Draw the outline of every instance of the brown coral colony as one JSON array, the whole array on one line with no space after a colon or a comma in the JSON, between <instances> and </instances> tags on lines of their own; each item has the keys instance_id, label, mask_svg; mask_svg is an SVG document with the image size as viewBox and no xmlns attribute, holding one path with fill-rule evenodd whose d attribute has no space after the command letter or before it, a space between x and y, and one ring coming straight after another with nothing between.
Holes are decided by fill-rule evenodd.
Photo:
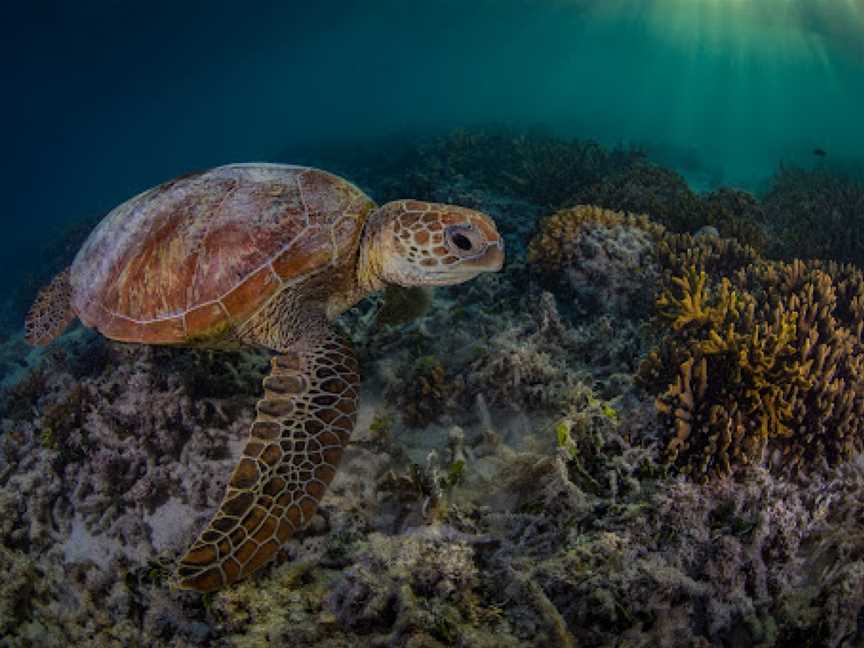
<instances>
[{"instance_id":1,"label":"brown coral colony","mask_svg":"<svg viewBox=\"0 0 864 648\"><path fill-rule=\"evenodd\" d=\"M791 474L821 464L833 465L848 459L864 448L864 348L861 335L864 324L864 272L853 266L821 261L768 261L753 249L734 240L674 234L642 217L581 205L546 218L528 247L529 262L543 273L564 270L579 256L582 240L592 228L638 228L649 232L656 242L654 254L661 275L652 319L660 340L643 361L638 374L640 385L652 395L665 433L662 443L664 460L678 471L700 481L732 473L737 466L764 465L776 472Z\"/></svg>"}]
</instances>

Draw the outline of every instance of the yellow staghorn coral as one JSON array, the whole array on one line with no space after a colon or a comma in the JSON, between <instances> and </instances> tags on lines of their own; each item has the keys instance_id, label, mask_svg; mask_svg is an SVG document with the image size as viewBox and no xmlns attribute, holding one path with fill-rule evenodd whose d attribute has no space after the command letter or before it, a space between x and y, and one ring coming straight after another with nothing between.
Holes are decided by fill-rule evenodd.
<instances>
[{"instance_id":1,"label":"yellow staghorn coral","mask_svg":"<svg viewBox=\"0 0 864 648\"><path fill-rule=\"evenodd\" d=\"M697 273L694 268L686 277L674 277L671 282L682 290L682 297L675 297L670 290L662 292L656 301L659 315L671 321L673 329L678 330L691 323L701 324L710 321L712 317L711 309L706 306L707 296L705 292L705 284L708 276L703 272Z\"/></svg>"},{"instance_id":2,"label":"yellow staghorn coral","mask_svg":"<svg viewBox=\"0 0 864 648\"><path fill-rule=\"evenodd\" d=\"M862 343L864 291L864 273L854 267L818 262L779 263L758 259L724 274L716 270L741 257L728 246L726 259L716 249L684 250L678 246L679 254L665 263L662 284L655 305L655 319L665 333L659 345L644 361L638 375L641 384L656 394L656 410L668 429L664 458L680 472L701 481L731 473L738 466L761 463L781 472L796 472L822 463L835 464L864 449L864 347ZM662 242L668 255L680 242L668 245L669 237ZM699 261L711 264L716 271L706 271Z\"/></svg>"},{"instance_id":3,"label":"yellow staghorn coral","mask_svg":"<svg viewBox=\"0 0 864 648\"><path fill-rule=\"evenodd\" d=\"M672 426L672 435L665 448L667 462L681 464L682 472L703 478L730 473L733 463L759 463L769 439L789 437L790 432L787 422L792 419L793 410L786 387L808 388L809 384L805 377L810 364L801 362L792 342L795 338L795 313L778 314L776 326L763 322L748 333L740 333L732 321L724 329L710 328L705 339L692 341L693 356L680 365L677 378L656 401L658 411ZM690 439L694 424L700 434Z\"/></svg>"},{"instance_id":4,"label":"yellow staghorn coral","mask_svg":"<svg viewBox=\"0 0 864 648\"><path fill-rule=\"evenodd\" d=\"M738 320L740 307L738 296L727 279L722 280L713 300L706 289L707 275L704 271L700 271L692 265L687 274L683 276L671 278L672 284L680 289L680 296L675 296L671 289L662 290L655 303L659 317L670 321L674 330L679 330L691 324L719 326L729 319Z\"/></svg>"},{"instance_id":5,"label":"yellow staghorn coral","mask_svg":"<svg viewBox=\"0 0 864 648\"><path fill-rule=\"evenodd\" d=\"M760 260L758 253L751 246L742 244L736 240L713 237L694 237L687 234L674 234L666 233L659 241L657 247L657 258L668 281L672 277L685 275L691 267L698 267L712 277L719 276L732 277L734 273Z\"/></svg>"},{"instance_id":6,"label":"yellow staghorn coral","mask_svg":"<svg viewBox=\"0 0 864 648\"><path fill-rule=\"evenodd\" d=\"M655 396L656 409L668 432L665 441L665 459L679 471L700 480L730 474L738 466L761 463L781 472L797 472L818 464L842 462L864 448L864 275L855 266L815 261L772 262L762 259L753 248L730 239L672 234L643 217L589 206L581 206L557 212L543 221L529 245L529 262L545 277L560 275L575 286L574 278L595 287L611 281L605 274L636 273L650 264L659 287L654 304L654 319L661 337L658 345L643 361L636 379ZM613 251L627 228L638 233L641 263L623 266L603 257L603 244ZM604 299L621 290L617 286L603 293Z\"/></svg>"}]
</instances>

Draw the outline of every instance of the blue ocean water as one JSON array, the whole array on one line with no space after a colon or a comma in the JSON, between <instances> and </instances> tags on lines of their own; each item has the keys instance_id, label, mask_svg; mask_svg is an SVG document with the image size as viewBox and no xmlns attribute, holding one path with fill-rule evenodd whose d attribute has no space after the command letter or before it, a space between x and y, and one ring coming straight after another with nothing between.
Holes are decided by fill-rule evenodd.
<instances>
[{"instance_id":1,"label":"blue ocean water","mask_svg":"<svg viewBox=\"0 0 864 648\"><path fill-rule=\"evenodd\" d=\"M703 341L700 366L676 356L653 377L656 393L638 381L656 343L653 290L669 279L649 262L652 227L600 212L597 222L628 223L584 244L585 266L563 272L525 263L527 242L542 218L583 189L553 187L547 177L597 184L590 196L615 194L617 176L656 179L659 198L651 217L669 229L737 237L759 249L728 246L730 269L711 268L711 300L731 285L720 281L754 259L818 256L860 263L863 258L864 130L864 0L332 0L285 2L39 0L2 6L5 149L0 244L0 567L11 574L0 586L0 645L85 645L108 637L118 645L261 645L263 635L280 645L343 645L374 636L377 645L404 645L421 626L440 645L533 645L609 644L609 636L661 645L689 645L674 628L689 628L704 645L839 645L864 638L860 441L830 437L864 409L860 375L862 294L852 290L854 271L814 261L808 277L822 302L818 362L812 362L816 336L794 349L792 315L754 325L753 344L768 336L788 364L768 379L811 396L803 374L831 357L806 416L765 396L777 430L800 426L820 463L806 480L788 482L765 469L755 480L701 482L659 461L669 435L702 423L693 400L762 397L763 384L689 387L722 354ZM168 591L165 581L192 524L220 501L230 459L253 417L267 357L109 344L79 326L41 356L21 340L24 311L39 287L69 262L90 227L114 206L150 187L187 172L245 160L331 164L381 201L408 185L429 200L456 202L494 214L508 243L505 271L422 299L412 328L386 329L368 302L346 315L365 377L351 468L316 522L254 586L209 599ZM696 269L675 285L704 298ZM457 486L471 493L440 524ZM403 175L406 151L428 159ZM665 170L678 172L698 197L682 190ZM773 176L785 182L765 208ZM387 500L391 491L409 495L410 505ZM745 414L754 430L761 401ZM739 296L756 301L758 280ZM525 166L505 155L536 154ZM838 294L837 317L823 314ZM456 637L473 626L486 636ZM640 198L655 187L634 183ZM713 316L694 314L698 327Z\"/></svg>"},{"instance_id":2,"label":"blue ocean water","mask_svg":"<svg viewBox=\"0 0 864 648\"><path fill-rule=\"evenodd\" d=\"M6 4L2 57L6 91L2 109L7 143L3 176L7 228L3 256L24 262L48 225L105 210L141 189L185 171L232 161L283 158L297 145L357 140L359 147L373 147L380 135L410 135L474 124L540 125L560 134L643 146L703 187L720 183L756 187L782 160L810 164L813 148L825 149L835 163L860 168L864 139L859 110L864 101L864 4L859 0L494 0L415 2L334 0L312 3L250 2L125 3L89 1Z\"/></svg>"}]
</instances>

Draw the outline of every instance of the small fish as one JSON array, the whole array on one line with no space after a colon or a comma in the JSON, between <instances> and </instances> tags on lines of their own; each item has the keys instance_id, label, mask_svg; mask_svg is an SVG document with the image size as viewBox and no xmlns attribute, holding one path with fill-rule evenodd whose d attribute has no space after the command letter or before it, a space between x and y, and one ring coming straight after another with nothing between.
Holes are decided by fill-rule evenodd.
<instances>
[{"instance_id":1,"label":"small fish","mask_svg":"<svg viewBox=\"0 0 864 648\"><path fill-rule=\"evenodd\" d=\"M821 148L817 148L812 151L813 155L820 157L824 157L827 156L827 152Z\"/></svg>"}]
</instances>

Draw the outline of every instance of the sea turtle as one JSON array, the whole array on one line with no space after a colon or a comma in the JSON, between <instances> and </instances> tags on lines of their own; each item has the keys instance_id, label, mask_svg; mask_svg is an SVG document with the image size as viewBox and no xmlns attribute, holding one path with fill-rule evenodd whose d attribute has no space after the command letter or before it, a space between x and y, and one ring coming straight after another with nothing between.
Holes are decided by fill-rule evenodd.
<instances>
[{"instance_id":1,"label":"sea turtle","mask_svg":"<svg viewBox=\"0 0 864 648\"><path fill-rule=\"evenodd\" d=\"M482 213L457 206L408 200L393 201L379 207L352 183L319 169L279 164L251 163L228 165L180 177L142 193L113 209L90 234L70 266L41 291L25 321L28 342L43 346L58 336L76 317L108 338L124 342L214 348L254 345L275 351L247 443L228 483L224 499L211 521L178 563L174 580L183 588L210 592L247 576L269 561L292 534L309 522L337 468L356 419L359 381L358 364L349 342L329 322L364 297L387 286L411 287L456 284L502 267L505 247L492 219Z\"/></svg>"}]
</instances>

